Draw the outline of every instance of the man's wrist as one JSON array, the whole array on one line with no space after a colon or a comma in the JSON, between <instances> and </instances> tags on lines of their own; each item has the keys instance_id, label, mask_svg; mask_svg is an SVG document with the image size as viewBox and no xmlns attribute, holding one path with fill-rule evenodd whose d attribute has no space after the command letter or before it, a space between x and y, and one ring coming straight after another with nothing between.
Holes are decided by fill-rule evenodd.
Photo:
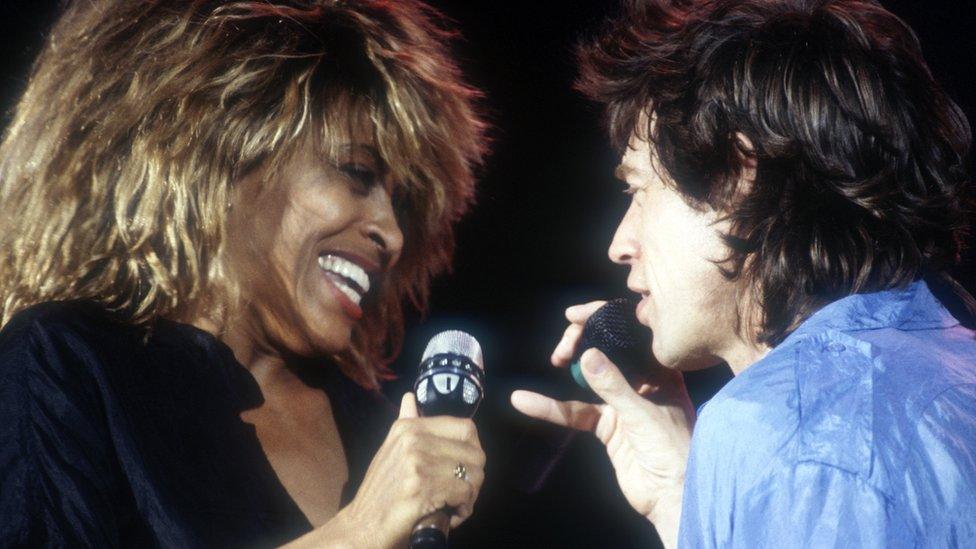
<instances>
[{"instance_id":1,"label":"man's wrist","mask_svg":"<svg viewBox=\"0 0 976 549\"><path fill-rule=\"evenodd\" d=\"M665 548L676 548L683 496L683 483L676 483L675 486L665 491L645 518L653 524Z\"/></svg>"}]
</instances>

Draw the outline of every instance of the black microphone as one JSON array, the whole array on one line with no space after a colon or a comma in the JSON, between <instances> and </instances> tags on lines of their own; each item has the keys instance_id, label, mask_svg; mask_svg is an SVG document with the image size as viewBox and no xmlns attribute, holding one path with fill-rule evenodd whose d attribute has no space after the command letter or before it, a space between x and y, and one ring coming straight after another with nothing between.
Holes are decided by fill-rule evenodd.
<instances>
[{"instance_id":1,"label":"black microphone","mask_svg":"<svg viewBox=\"0 0 976 549\"><path fill-rule=\"evenodd\" d=\"M625 378L632 382L642 371L646 371L651 355L651 333L649 329L640 324L636 316L636 300L625 298L610 300L590 316L585 323L576 355L570 369L572 376L578 385L589 391L590 389L581 371L580 357L587 349L595 348L601 351L618 367Z\"/></svg>"},{"instance_id":2,"label":"black microphone","mask_svg":"<svg viewBox=\"0 0 976 549\"><path fill-rule=\"evenodd\" d=\"M484 366L482 350L477 340L471 335L461 331L453 330L438 333L429 342L422 356L418 378L414 387L420 416L447 415L457 417L472 417L484 396ZM446 549L450 517L446 510L440 510L422 518L411 533L409 544L410 549Z\"/></svg>"}]
</instances>

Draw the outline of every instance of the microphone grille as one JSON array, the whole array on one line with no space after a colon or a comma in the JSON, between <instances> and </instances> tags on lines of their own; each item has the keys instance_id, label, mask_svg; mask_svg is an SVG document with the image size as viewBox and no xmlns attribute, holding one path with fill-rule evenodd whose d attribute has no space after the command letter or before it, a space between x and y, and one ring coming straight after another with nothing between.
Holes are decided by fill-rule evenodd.
<instances>
[{"instance_id":1,"label":"microphone grille","mask_svg":"<svg viewBox=\"0 0 976 549\"><path fill-rule=\"evenodd\" d=\"M436 334L429 342L423 354L421 361L425 361L430 357L439 354L454 354L466 357L483 370L484 366L482 350L480 345L476 339L468 333L458 330L448 330Z\"/></svg>"},{"instance_id":2,"label":"microphone grille","mask_svg":"<svg viewBox=\"0 0 976 549\"><path fill-rule=\"evenodd\" d=\"M582 350L592 347L598 348L620 367L625 368L630 365L626 363L642 364L648 360L650 349L650 331L639 324L636 314L636 301L623 298L610 301L594 313L584 325L580 348Z\"/></svg>"}]
</instances>

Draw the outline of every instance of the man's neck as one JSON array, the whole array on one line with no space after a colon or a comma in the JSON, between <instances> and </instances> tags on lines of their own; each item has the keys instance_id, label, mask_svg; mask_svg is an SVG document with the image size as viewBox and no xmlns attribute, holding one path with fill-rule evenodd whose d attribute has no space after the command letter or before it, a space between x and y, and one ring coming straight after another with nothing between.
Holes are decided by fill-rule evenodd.
<instances>
[{"instance_id":1,"label":"man's neck","mask_svg":"<svg viewBox=\"0 0 976 549\"><path fill-rule=\"evenodd\" d=\"M738 375L747 368L764 357L769 353L771 349L768 345L747 341L738 337L734 343L728 346L727 350L718 355L727 363L734 374Z\"/></svg>"}]
</instances>

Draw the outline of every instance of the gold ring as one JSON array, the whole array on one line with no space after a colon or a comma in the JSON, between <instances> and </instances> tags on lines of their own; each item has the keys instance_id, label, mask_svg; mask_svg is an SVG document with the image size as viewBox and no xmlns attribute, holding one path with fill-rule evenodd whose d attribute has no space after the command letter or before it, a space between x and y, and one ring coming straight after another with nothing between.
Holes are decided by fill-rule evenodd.
<instances>
[{"instance_id":1,"label":"gold ring","mask_svg":"<svg viewBox=\"0 0 976 549\"><path fill-rule=\"evenodd\" d=\"M453 470L454 476L458 479L466 481L468 480L467 469L462 463L458 463Z\"/></svg>"}]
</instances>

